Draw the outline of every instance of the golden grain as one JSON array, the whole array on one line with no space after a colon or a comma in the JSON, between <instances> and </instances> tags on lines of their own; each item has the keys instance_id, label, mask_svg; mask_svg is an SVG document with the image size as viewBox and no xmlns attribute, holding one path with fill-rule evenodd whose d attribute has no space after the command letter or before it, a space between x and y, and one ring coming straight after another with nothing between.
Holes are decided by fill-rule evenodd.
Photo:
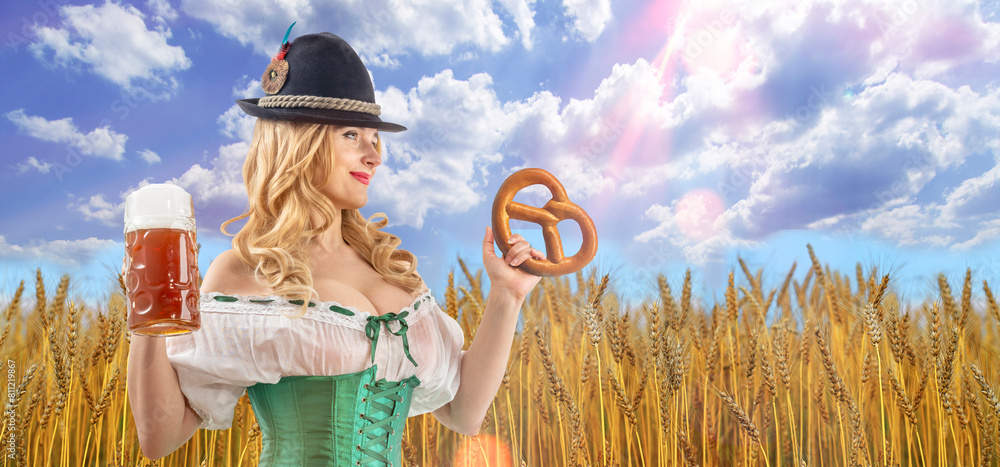
<instances>
[{"instance_id":1,"label":"golden grain","mask_svg":"<svg viewBox=\"0 0 1000 467\"><path fill-rule=\"evenodd\" d=\"M993 316L999 326L1000 324L1000 309L990 289L986 280L983 280L983 288L987 301L988 310L991 316Z\"/></svg>"},{"instance_id":2,"label":"golden grain","mask_svg":"<svg viewBox=\"0 0 1000 467\"><path fill-rule=\"evenodd\" d=\"M678 441L680 445L684 457L683 458L686 466L694 467L698 466L696 454L694 447L690 443L686 434L684 431L679 431L677 434Z\"/></svg>"},{"instance_id":3,"label":"golden grain","mask_svg":"<svg viewBox=\"0 0 1000 467\"><path fill-rule=\"evenodd\" d=\"M952 380L954 367L958 349L959 335L959 330L954 327L950 333L951 337L939 368L938 381L938 389L943 403L946 410L951 414L951 409L950 396L949 392Z\"/></svg>"},{"instance_id":4,"label":"golden grain","mask_svg":"<svg viewBox=\"0 0 1000 467\"><path fill-rule=\"evenodd\" d=\"M667 325L674 329L675 333L680 327L680 314L678 305L673 299L669 285L665 277L662 274L657 276L661 308Z\"/></svg>"},{"instance_id":5,"label":"golden grain","mask_svg":"<svg viewBox=\"0 0 1000 467\"><path fill-rule=\"evenodd\" d=\"M939 281L926 303L907 302L891 291L889 276L856 266L854 279L823 266L810 248L812 264L796 277L794 264L778 288L763 287L764 272L741 264L745 288L729 281L722 297L692 297L691 270L686 271L680 298L661 275L649 292L651 298L630 308L611 289L610 276L593 270L570 277L544 279L524 303L524 326L515 333L516 347L482 432L505 440L516 465L759 465L907 465L989 465L997 462L995 437L1000 413L995 376L1000 370L994 349L1000 344L1000 312L985 280L981 301L972 294L968 269L960 300L954 300ZM141 456L127 407L124 374L129 341L125 327L126 307L121 291L113 293L105 306L95 309L70 302L66 275L49 294L37 270L35 311L21 315L20 292L0 304L7 334L0 334L0 344L25 372L15 390L15 456L25 465L151 465ZM240 399L231 433L199 430L192 440L161 464L219 466L254 465L259 457L261 431L245 398ZM403 465L450 465L460 437L426 414L408 421ZM446 314L454 313L471 340L483 313L482 273L459 264L469 284L456 288L452 272L441 303ZM880 355L863 341L879 344L884 337L891 352ZM884 379L888 410L880 406L878 377ZM73 448L66 455L61 448L66 433ZM820 365L811 365L814 342ZM786 388L778 397L777 380Z\"/></svg>"},{"instance_id":6,"label":"golden grain","mask_svg":"<svg viewBox=\"0 0 1000 467\"><path fill-rule=\"evenodd\" d=\"M680 316L678 320L678 326L682 323L686 323L691 309L691 296L692 292L691 273L691 269L686 269L684 281L682 290ZM679 329L675 328L674 331L679 333Z\"/></svg>"},{"instance_id":7,"label":"golden grain","mask_svg":"<svg viewBox=\"0 0 1000 467\"><path fill-rule=\"evenodd\" d=\"M944 308L944 314L949 317L955 322L958 322L960 318L958 308L955 302L949 285L946 276L942 273L937 276L941 301Z\"/></svg>"},{"instance_id":8,"label":"golden grain","mask_svg":"<svg viewBox=\"0 0 1000 467\"><path fill-rule=\"evenodd\" d=\"M911 401L902 387L892 370L891 365L885 367L885 371L890 381L893 391L896 396L898 405L903 411L910 423L916 424L916 412Z\"/></svg>"},{"instance_id":9,"label":"golden grain","mask_svg":"<svg viewBox=\"0 0 1000 467\"><path fill-rule=\"evenodd\" d=\"M971 273L971 269L967 268L963 284L963 290L960 305L960 317L958 324L960 328L965 328L968 322L968 318L971 310L971 292L972 288Z\"/></svg>"},{"instance_id":10,"label":"golden grain","mask_svg":"<svg viewBox=\"0 0 1000 467\"><path fill-rule=\"evenodd\" d=\"M454 282L454 272L449 272L447 284L445 292L445 311L450 317L454 319L458 317L458 309L457 294Z\"/></svg>"},{"instance_id":11,"label":"golden grain","mask_svg":"<svg viewBox=\"0 0 1000 467\"><path fill-rule=\"evenodd\" d=\"M19 315L21 310L20 303L22 294L24 290L24 281L22 280L17 288L13 297L3 313L4 321L2 335L0 335L0 349L3 349L10 330L13 326L15 313Z\"/></svg>"},{"instance_id":12,"label":"golden grain","mask_svg":"<svg viewBox=\"0 0 1000 467\"><path fill-rule=\"evenodd\" d=\"M748 435L754 444L760 444L760 433L756 426L735 400L732 396L721 390L716 390L717 395L722 399L726 406L735 417L744 433Z\"/></svg>"},{"instance_id":13,"label":"golden grain","mask_svg":"<svg viewBox=\"0 0 1000 467\"><path fill-rule=\"evenodd\" d=\"M975 382L979 385L981 394L982 394L988 406L993 412L993 416L997 417L997 419L1000 419L1000 402L991 384L989 383L980 369L975 363L968 363L968 368Z\"/></svg>"}]
</instances>

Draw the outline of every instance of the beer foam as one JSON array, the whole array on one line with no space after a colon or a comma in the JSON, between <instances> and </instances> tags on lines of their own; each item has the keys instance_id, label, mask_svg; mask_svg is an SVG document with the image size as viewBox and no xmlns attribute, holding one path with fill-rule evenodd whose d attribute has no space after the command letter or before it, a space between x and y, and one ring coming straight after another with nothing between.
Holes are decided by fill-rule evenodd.
<instances>
[{"instance_id":1,"label":"beer foam","mask_svg":"<svg viewBox=\"0 0 1000 467\"><path fill-rule=\"evenodd\" d=\"M126 232L143 229L165 228L169 229L194 230L194 214L192 198L183 188L170 184L151 184L140 188L126 197L124 220Z\"/></svg>"}]
</instances>

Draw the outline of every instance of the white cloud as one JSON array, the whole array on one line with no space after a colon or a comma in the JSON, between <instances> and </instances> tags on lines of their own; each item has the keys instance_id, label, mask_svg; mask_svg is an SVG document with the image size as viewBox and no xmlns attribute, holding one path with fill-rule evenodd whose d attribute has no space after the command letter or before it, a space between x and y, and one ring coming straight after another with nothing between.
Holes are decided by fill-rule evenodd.
<instances>
[{"instance_id":1,"label":"white cloud","mask_svg":"<svg viewBox=\"0 0 1000 467\"><path fill-rule=\"evenodd\" d=\"M675 218L673 214L673 210L668 206L664 206L659 204L653 204L643 213L643 218L655 221L657 224L654 228L641 233L635 236L634 240L641 242L646 242L658 238L667 238L675 231Z\"/></svg>"},{"instance_id":2,"label":"white cloud","mask_svg":"<svg viewBox=\"0 0 1000 467\"><path fill-rule=\"evenodd\" d=\"M367 67L371 68L375 67L389 69L398 69L401 65L400 61L392 57L386 53L380 53L382 54L368 55L361 56L363 61ZM457 60L461 61L461 58Z\"/></svg>"},{"instance_id":3,"label":"white cloud","mask_svg":"<svg viewBox=\"0 0 1000 467\"><path fill-rule=\"evenodd\" d=\"M312 0L278 3L262 0L248 0L237 5L225 0L183 0L181 8L187 15L210 22L220 34L252 46L256 52L269 56L277 52L281 39L292 22L296 21L291 37L328 30L348 41L369 65L397 66L398 62L380 54L397 55L413 51L425 55L443 55L451 53L455 48L468 44L489 51L498 51L511 41L503 32L503 23L488 0L478 0L459 2L443 2L428 0L401 3L389 0L337 2ZM516 7L514 14L520 28L529 28L522 10ZM332 31L328 18L343 18Z\"/></svg>"},{"instance_id":4,"label":"white cloud","mask_svg":"<svg viewBox=\"0 0 1000 467\"><path fill-rule=\"evenodd\" d=\"M500 0L500 4L513 16L514 21L517 26L522 45L526 50L532 50L532 31L535 27L533 7L535 3L535 0Z\"/></svg>"},{"instance_id":5,"label":"white cloud","mask_svg":"<svg viewBox=\"0 0 1000 467\"><path fill-rule=\"evenodd\" d=\"M964 181L955 189L948 194L946 198L949 208L954 209L967 205L971 201L975 199L984 197L985 192L993 194L987 198L994 202L998 199L996 195L1000 179L1000 165L993 166L993 168L979 176L968 179Z\"/></svg>"},{"instance_id":6,"label":"white cloud","mask_svg":"<svg viewBox=\"0 0 1000 467\"><path fill-rule=\"evenodd\" d=\"M113 204L105 200L102 194L92 195L85 203L78 200L71 202L68 208L76 210L82 214L86 220L95 220L109 226L118 226L122 224L124 220L124 194L121 200L117 204Z\"/></svg>"},{"instance_id":7,"label":"white cloud","mask_svg":"<svg viewBox=\"0 0 1000 467\"><path fill-rule=\"evenodd\" d=\"M392 136L388 145L389 150L372 186L372 200L392 207L390 217L395 222L421 227L425 218L430 212L449 213L463 212L483 201L482 189L487 166L500 162L499 147L507 132L510 119L492 89L492 78L487 74L476 74L466 81L456 80L449 69L430 77L425 77L406 94L394 87L376 95L382 106L384 120L404 123L409 131Z\"/></svg>"},{"instance_id":8,"label":"white cloud","mask_svg":"<svg viewBox=\"0 0 1000 467\"><path fill-rule=\"evenodd\" d=\"M974 232L978 229L977 221L992 219L997 216L997 199L1000 199L1000 162L994 161L997 165L983 173L960 181L957 186L944 194L944 203L940 211L941 219L949 222L967 226ZM982 238L981 233L976 235L976 238ZM995 157L1000 155L1000 153L995 153Z\"/></svg>"},{"instance_id":9,"label":"white cloud","mask_svg":"<svg viewBox=\"0 0 1000 467\"><path fill-rule=\"evenodd\" d=\"M706 200L702 193L672 202L670 206L654 204L645 211L642 218L657 223L654 227L634 236L632 240L649 248L659 256L664 256L660 250L679 251L682 261L701 265L720 260L726 251L735 247L752 247L757 243L737 237L726 225L728 220L725 213L720 213L721 206Z\"/></svg>"},{"instance_id":10,"label":"white cloud","mask_svg":"<svg viewBox=\"0 0 1000 467\"><path fill-rule=\"evenodd\" d=\"M170 4L168 0L148 0L146 3L146 8L153 12L154 18L158 23L164 23L168 21L175 21L178 17L178 13Z\"/></svg>"},{"instance_id":11,"label":"white cloud","mask_svg":"<svg viewBox=\"0 0 1000 467\"><path fill-rule=\"evenodd\" d=\"M263 90L259 79L250 79L248 76L244 75L240 81L233 87L233 96L238 99L247 99L263 97L265 94Z\"/></svg>"},{"instance_id":12,"label":"white cloud","mask_svg":"<svg viewBox=\"0 0 1000 467\"><path fill-rule=\"evenodd\" d=\"M223 114L217 120L221 133L226 136L247 143L251 141L257 118L247 114L235 103ZM233 96L237 99L244 99L259 98L265 96L259 80L243 76L233 88Z\"/></svg>"},{"instance_id":13,"label":"white cloud","mask_svg":"<svg viewBox=\"0 0 1000 467\"><path fill-rule=\"evenodd\" d=\"M192 196L197 209L211 204L221 209L237 208L242 209L245 205L247 195L243 185L242 172L242 167L247 155L248 145L245 141L231 144L220 146L218 155L210 161L207 168L198 163L191 167L180 176L168 181L177 185L189 192ZM209 221L210 226L215 222Z\"/></svg>"},{"instance_id":14,"label":"white cloud","mask_svg":"<svg viewBox=\"0 0 1000 467\"><path fill-rule=\"evenodd\" d=\"M249 115L244 112L237 105L233 105L222 115L217 120L221 132L228 137L238 139L247 143L251 141L255 124L256 124L257 118Z\"/></svg>"},{"instance_id":15,"label":"white cloud","mask_svg":"<svg viewBox=\"0 0 1000 467\"><path fill-rule=\"evenodd\" d=\"M612 18L610 0L563 0L563 6L566 10L566 14L573 19L573 25L576 32L586 41L591 42L595 41L602 33Z\"/></svg>"},{"instance_id":16,"label":"white cloud","mask_svg":"<svg viewBox=\"0 0 1000 467\"><path fill-rule=\"evenodd\" d=\"M148 164L152 164L161 162L160 156L156 153L148 149L144 149L139 152L140 157Z\"/></svg>"},{"instance_id":17,"label":"white cloud","mask_svg":"<svg viewBox=\"0 0 1000 467\"><path fill-rule=\"evenodd\" d=\"M726 75L723 70L683 75L677 92L639 130L645 138L664 136L672 148L671 160L630 177L618 192L640 197L645 190L677 185L710 186L727 198L724 230L731 232L734 239L756 239L784 229L807 228L866 232L905 244L945 245L971 236L981 218L996 215L998 168L957 180L956 171L973 155L1000 154L1000 95L992 85L970 87L954 82L955 72L921 70L908 54L917 53L910 45L883 41L880 48L830 46L829 37L850 37L876 42L896 32L860 27L856 10L867 5L849 1L834 5L827 3L741 4L728 11L718 9L685 34L690 38L702 32L705 44L722 39L712 35L709 26L729 18L737 23L726 25L745 34L753 56L754 68L733 65L737 72ZM928 3L915 21L912 41L943 23L930 20L936 15L959 24L969 23L972 38L989 45L999 31L995 25L984 26L971 15L959 13L949 5ZM968 52L941 48L939 61L952 70L970 63ZM641 234L640 239L671 238L677 228L661 218L657 226ZM992 61L995 52L976 46L978 60ZM947 187L938 199L932 196L939 186ZM892 11L896 4L875 5ZM672 208L653 202L661 210Z\"/></svg>"},{"instance_id":18,"label":"white cloud","mask_svg":"<svg viewBox=\"0 0 1000 467\"><path fill-rule=\"evenodd\" d=\"M484 190L491 167L502 160L501 152L520 156L530 165L550 169L563 183L572 198L593 194L603 188L613 187L615 179L602 173L626 130L622 118L643 118L649 113L663 111L658 105L648 103L645 98L658 92L657 75L645 61L633 66L619 66L591 100L572 100L561 110L559 99L547 92L541 92L523 101L501 102L494 93L492 76L478 73L467 80L457 80L449 69L421 80L407 92L394 88L376 92L376 98L383 110L382 119L405 124L410 130L386 138L387 151L371 191L371 201L384 205L393 222L420 227L430 213L461 213L485 201ZM255 120L233 105L218 120L221 133L243 141L221 147L218 156L208 164L197 164L172 181L188 190L204 203L225 198L227 205L241 205L245 196L241 172ZM239 96L244 88L238 86L233 92Z\"/></svg>"},{"instance_id":19,"label":"white cloud","mask_svg":"<svg viewBox=\"0 0 1000 467\"><path fill-rule=\"evenodd\" d=\"M6 113L7 118L21 130L30 136L44 141L62 143L78 151L84 155L109 158L122 161L125 150L125 144L128 138L126 135L117 133L109 127L99 127L85 134L80 131L69 117L50 121L42 117L26 115L23 108Z\"/></svg>"},{"instance_id":20,"label":"white cloud","mask_svg":"<svg viewBox=\"0 0 1000 467\"><path fill-rule=\"evenodd\" d=\"M547 92L538 93L523 102L506 103L511 130L504 145L507 153L523 158L526 166L540 167L550 171L562 182L571 199L586 198L604 190L623 191L624 196L635 195L639 189L654 182L643 179L651 174L650 169L664 161L662 155L649 152L647 148L659 148L665 130L653 129L655 135L648 146L639 146L639 140L645 131L675 118L672 114L675 110L661 104L664 89L659 72L641 58L636 63L614 65L610 75L601 82L590 99L573 99L561 106L560 99Z\"/></svg>"},{"instance_id":21,"label":"white cloud","mask_svg":"<svg viewBox=\"0 0 1000 467\"><path fill-rule=\"evenodd\" d=\"M64 6L59 10L63 20L63 28L36 27L37 40L30 46L36 55L43 60L50 59L55 65L68 66L82 65L133 94L147 98L166 98L175 92L179 85L173 74L189 68L191 63L181 47L167 44L171 36L170 30L161 26L154 30L148 29L142 13L133 6L108 2L102 5Z\"/></svg>"},{"instance_id":22,"label":"white cloud","mask_svg":"<svg viewBox=\"0 0 1000 467\"><path fill-rule=\"evenodd\" d=\"M1000 238L1000 219L992 219L981 223L977 230L976 235L972 238L966 241L954 244L952 249L959 250L969 250L977 246L983 245L992 240Z\"/></svg>"},{"instance_id":23,"label":"white cloud","mask_svg":"<svg viewBox=\"0 0 1000 467\"><path fill-rule=\"evenodd\" d=\"M831 46L830 37L852 37L872 41L890 33L859 27L855 10L865 5L849 1L840 3L740 4L729 10L704 11L687 33L689 40L700 34L706 46L725 37L710 34L719 22L745 35L741 56L724 63L709 63L707 72L691 63L698 54L680 58L687 69L671 84L655 72L665 64L619 64L590 99L530 108L547 116L518 119L525 130L511 134L505 147L517 155L524 146L545 157L529 158L527 165L555 164L563 173L556 175L582 195L621 196L652 204L645 216L656 223L634 239L654 245L658 240L683 250L687 260L705 260L734 245L750 244L780 230L808 228L867 233L904 244L947 245L971 236L979 219L998 212L994 200L1000 192L997 169L956 181L955 172L974 154L1000 154L1000 94L993 85L971 87L932 79L907 57L905 50ZM717 219L713 235L687 235L681 227L677 201L666 203L647 194L658 189L677 197L708 186L724 199L725 211ZM616 115L616 109L635 111L641 117L621 120L606 140L581 138L600 121ZM941 52L952 69L970 61L964 52ZM927 4L927 15L957 16L948 5ZM928 198L932 181L947 188L939 198L917 204L917 197ZM982 49L979 59L995 54ZM569 153L576 164L559 157ZM966 14L961 22L976 21ZM888 56L897 63L887 68ZM924 29L938 23L919 23ZM543 127L539 122L559 122Z\"/></svg>"},{"instance_id":24,"label":"white cloud","mask_svg":"<svg viewBox=\"0 0 1000 467\"><path fill-rule=\"evenodd\" d=\"M895 241L902 245L912 245L920 242L916 238L915 233L933 221L933 214L920 206L911 204L879 212L861 224L861 229L876 233L881 237Z\"/></svg>"},{"instance_id":25,"label":"white cloud","mask_svg":"<svg viewBox=\"0 0 1000 467\"><path fill-rule=\"evenodd\" d=\"M18 163L16 168L17 170L17 174L23 174L33 169L37 170L39 173L46 174L52 169L52 164L44 161L40 161L33 156L29 156L24 163Z\"/></svg>"},{"instance_id":26,"label":"white cloud","mask_svg":"<svg viewBox=\"0 0 1000 467\"><path fill-rule=\"evenodd\" d=\"M741 52L727 62L699 68L685 62L699 57L672 57L685 65L672 76L662 76L667 64L642 60L616 65L589 97L564 100L547 90L522 100L505 102L497 98L491 75L481 74L459 81L449 70L423 78L412 90L387 89L376 94L386 120L406 124L411 131L386 137L388 152L372 187L371 200L383 204L394 222L420 227L431 213L459 213L482 202L503 154L521 159L508 163L547 168L563 182L573 200L608 199L648 208L644 231L629 233L639 242L679 249L690 261L706 261L730 247L749 245L780 230L805 228L863 232L906 244L940 244L971 239L959 230L973 225L956 217L975 206L980 217L997 211L983 201L990 196L988 174L956 178L969 154L996 154L1000 147L1000 94L994 86L964 86L918 73L909 51L884 38L892 34L858 18L872 18L865 3L738 4L732 28L744 35L735 43ZM383 14L377 4L343 35L364 54L389 61L397 53L418 49L423 54L453 53L457 44L478 43L462 34L428 49L412 37L428 33L422 25L393 39L370 25L393 25L424 7L419 5ZM242 203L240 168L246 151L245 142L224 146L210 163L196 165L175 181L209 199ZM248 8L222 19L190 2L184 6L212 22L220 30L270 56L291 20L283 12ZM248 142L253 120L234 107L218 119L223 134ZM527 24L534 3L503 2L519 26ZM714 191L721 205L709 205L705 196L680 204L684 196L700 189ZM302 2L289 10L296 14L335 8ZM703 23L693 24L690 35L703 31L717 13L703 12ZM856 48L829 41L842 37L856 38ZM964 52L956 52L949 66L970 61ZM235 96L259 92L253 87L236 86ZM586 8L587 18L600 17L600 6ZM927 14L950 9L946 6L927 4ZM299 23L295 30L311 31L308 24ZM428 23L440 26L443 17L435 17ZM610 14L599 23L602 31L610 19Z\"/></svg>"},{"instance_id":27,"label":"white cloud","mask_svg":"<svg viewBox=\"0 0 1000 467\"><path fill-rule=\"evenodd\" d=\"M246 158L256 119L244 113L235 103L217 119L220 133L238 141L233 143L220 145L216 154L205 162L194 164L178 176L165 180L145 180L122 194L122 200L131 192L149 183L171 183L185 189L192 197L196 210L199 214L198 225L218 225L242 211L246 204L246 192L243 185L242 168ZM232 89L233 96L240 99L258 97L263 94L258 80L251 80L244 76ZM81 211L87 210L90 214L84 213L87 218L100 219L107 214L109 202L102 204L103 198L99 198L79 207ZM113 208L123 213L124 200Z\"/></svg>"},{"instance_id":28,"label":"white cloud","mask_svg":"<svg viewBox=\"0 0 1000 467\"><path fill-rule=\"evenodd\" d=\"M90 237L85 239L74 240L36 241L26 246L11 244L7 242L5 237L0 234L0 257L11 258L42 259L68 266L77 266L93 257L97 253L103 250L114 247L120 243L111 240Z\"/></svg>"}]
</instances>

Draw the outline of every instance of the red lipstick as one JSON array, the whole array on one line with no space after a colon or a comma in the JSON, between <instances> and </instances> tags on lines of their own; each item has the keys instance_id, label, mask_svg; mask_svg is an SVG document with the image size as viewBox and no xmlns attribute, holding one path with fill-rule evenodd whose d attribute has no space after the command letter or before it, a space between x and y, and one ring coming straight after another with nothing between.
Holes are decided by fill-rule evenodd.
<instances>
[{"instance_id":1,"label":"red lipstick","mask_svg":"<svg viewBox=\"0 0 1000 467\"><path fill-rule=\"evenodd\" d=\"M350 174L360 182L366 185L368 185L370 181L370 175L366 173L360 172L351 172Z\"/></svg>"}]
</instances>

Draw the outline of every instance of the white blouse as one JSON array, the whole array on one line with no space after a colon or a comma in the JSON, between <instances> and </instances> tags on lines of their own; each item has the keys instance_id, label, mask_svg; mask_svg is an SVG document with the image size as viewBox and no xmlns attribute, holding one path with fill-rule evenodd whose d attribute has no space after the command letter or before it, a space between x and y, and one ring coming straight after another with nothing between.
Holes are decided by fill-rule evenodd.
<instances>
[{"instance_id":1,"label":"white blouse","mask_svg":"<svg viewBox=\"0 0 1000 467\"><path fill-rule=\"evenodd\" d=\"M191 406L202 419L201 429L226 429L231 427L236 404L247 388L257 383L277 383L282 376L350 374L372 367L371 342L366 334L369 313L333 302L315 302L301 319L290 319L281 313L295 313L300 307L279 296L258 297L229 295L213 292L200 295L201 329L191 333L165 338L168 357L178 376L180 388ZM464 334L457 322L443 311L428 290L397 314L408 313L405 317L410 354L416 362L416 366L406 357L402 337L394 334L400 332L401 322L378 323L378 336L374 362L377 366L376 379L399 381L415 374L421 383L414 389L409 415L413 416L433 411L452 400L460 384L460 364L463 353Z\"/></svg>"}]
</instances>

